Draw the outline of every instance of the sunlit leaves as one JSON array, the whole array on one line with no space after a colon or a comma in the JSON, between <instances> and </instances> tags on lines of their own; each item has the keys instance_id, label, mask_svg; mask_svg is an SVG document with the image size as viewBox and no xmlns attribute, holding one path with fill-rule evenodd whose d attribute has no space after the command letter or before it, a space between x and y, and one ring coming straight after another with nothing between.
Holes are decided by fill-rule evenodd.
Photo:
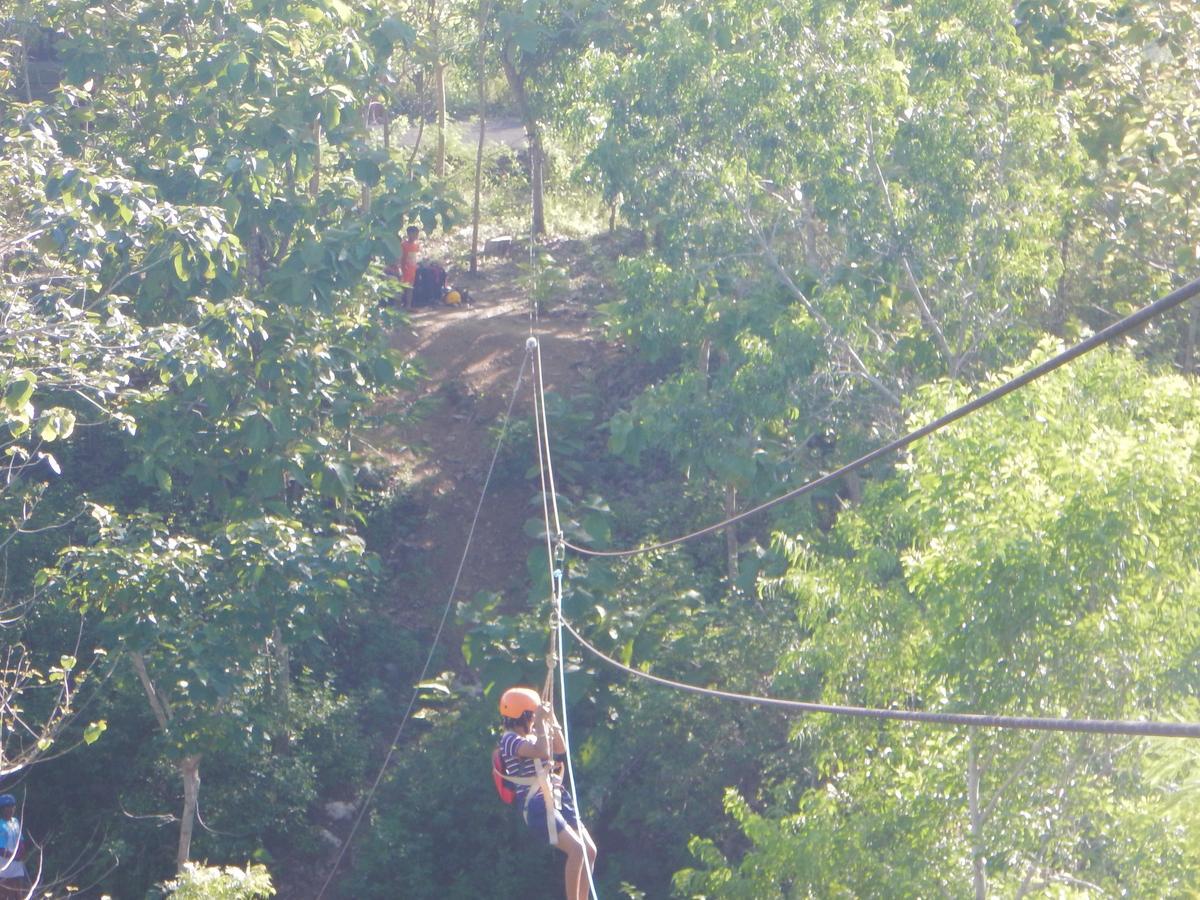
<instances>
[{"instance_id":1,"label":"sunlit leaves","mask_svg":"<svg viewBox=\"0 0 1200 900\"><path fill-rule=\"evenodd\" d=\"M822 681L826 700L868 705L1100 718L1171 718L1194 691L1190 671L1200 633L1196 534L1200 508L1192 499L1200 473L1199 393L1189 380L1150 372L1125 351L1092 355L915 447L896 480L872 489L861 508L843 515L836 535L845 542L839 553L818 554L795 541L780 541L793 569L772 586L772 598L794 601L806 638L782 657L778 685ZM1172 893L1188 882L1181 830L1167 830L1155 812L1161 800L1140 777L1139 746L1081 738L981 731L972 739L982 768L979 822L973 832L965 792L969 742L959 733L910 726L868 727L848 720L798 724L798 731L825 747L819 759L821 786L803 793L794 811L739 821L756 846L739 867L712 860L704 873L681 874L682 883L711 886L721 877L761 892L788 879L821 879L827 861L851 876L859 894L885 869L915 894L937 893L970 883L972 845L987 856L987 878L1001 890L1055 872L1115 887L1142 881L1147 860L1155 860L1155 893ZM924 391L921 422L962 401L963 390L943 384ZM802 854L787 857L776 838L790 826L806 836ZM1085 849L1115 832L1122 838L1105 851ZM873 848L866 861L853 848Z\"/></svg>"},{"instance_id":2,"label":"sunlit leaves","mask_svg":"<svg viewBox=\"0 0 1200 900\"><path fill-rule=\"evenodd\" d=\"M412 40L411 27L375 8L321 0L287 9L240 2L134 3L112 17L85 2L34 4L49 24L42 36L60 89L6 107L0 122L0 311L0 421L6 476L0 487L0 510L27 567L50 566L32 581L40 597L68 616L82 614L86 642L101 634L137 653L170 714L173 746L217 748L243 697L259 687L270 640L309 641L379 567L355 533L360 457L348 447L351 431L363 429L377 397L412 377L412 362L387 346L372 266L410 215L444 219L453 211L377 147L357 108L365 90L376 84L393 49ZM65 691L81 683L86 673L63 662L46 675ZM361 207L360 180L385 190L369 212ZM95 744L105 724L80 724L84 744ZM55 540L26 539L22 525L33 535L63 527ZM91 519L62 510L91 510Z\"/></svg>"},{"instance_id":3,"label":"sunlit leaves","mask_svg":"<svg viewBox=\"0 0 1200 900\"><path fill-rule=\"evenodd\" d=\"M107 722L103 720L98 720L88 723L84 730L83 739L85 744L90 745L98 741L107 729Z\"/></svg>"}]
</instances>

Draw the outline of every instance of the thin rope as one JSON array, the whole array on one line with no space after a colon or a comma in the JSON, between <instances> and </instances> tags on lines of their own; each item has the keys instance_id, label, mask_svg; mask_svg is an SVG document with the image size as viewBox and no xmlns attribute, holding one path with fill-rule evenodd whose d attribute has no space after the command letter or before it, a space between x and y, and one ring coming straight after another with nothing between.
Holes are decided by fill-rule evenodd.
<instances>
[{"instance_id":1,"label":"thin rope","mask_svg":"<svg viewBox=\"0 0 1200 900\"><path fill-rule=\"evenodd\" d=\"M542 427L541 432L545 446L546 474L549 486L553 517L555 540L562 543L562 532L558 506L550 444L548 419L546 413L546 406L540 341L536 349L536 362L537 392L541 400Z\"/></svg>"},{"instance_id":2,"label":"thin rope","mask_svg":"<svg viewBox=\"0 0 1200 900\"><path fill-rule=\"evenodd\" d=\"M760 705L779 707L809 713L818 713L860 718L893 720L942 725L1045 731L1181 738L1200 738L1200 723L1110 720L1008 716L966 713L949 713L825 704L752 695L703 687L658 676L639 670L615 660L587 642L569 622L563 621L564 628L587 650L606 663L630 675L676 689L713 697Z\"/></svg>"},{"instance_id":3,"label":"thin rope","mask_svg":"<svg viewBox=\"0 0 1200 900\"><path fill-rule=\"evenodd\" d=\"M582 802L576 786L569 732L567 708L567 696L565 674L565 651L563 645L563 628L564 620L561 607L562 593L561 571L556 578L558 583L555 620L559 653L559 675L562 710L562 728L566 767L572 795L576 809L576 817L580 827L580 839L584 846L584 866L592 897L600 898L594 882L592 865L584 835L588 834L582 815Z\"/></svg>"},{"instance_id":4,"label":"thin rope","mask_svg":"<svg viewBox=\"0 0 1200 900\"><path fill-rule=\"evenodd\" d=\"M540 367L540 345L536 338L531 336L526 343L527 351L534 355L534 376L533 405L539 476L543 509L544 529L550 586L550 598L552 616L555 603L553 571L554 572L554 554L551 535L551 515L548 496L550 490L547 479L547 466L545 456L547 445L544 439L544 421L543 412L544 396L539 388L540 379L536 378L537 371ZM550 647L547 657L547 676L542 696L542 700L553 699L553 669L558 657L559 648L555 643L552 627L550 638Z\"/></svg>"},{"instance_id":5,"label":"thin rope","mask_svg":"<svg viewBox=\"0 0 1200 900\"><path fill-rule=\"evenodd\" d=\"M534 159L535 148L530 141L530 193L529 240L528 244L529 258L530 284L536 285L536 273L534 255L535 229L536 186L535 179L535 167L539 166L540 162ZM530 290L529 323L529 334L533 337L535 324L538 320L537 311L536 291ZM536 143L541 144L540 140ZM540 155L540 146L538 151Z\"/></svg>"},{"instance_id":6,"label":"thin rope","mask_svg":"<svg viewBox=\"0 0 1200 900\"><path fill-rule=\"evenodd\" d=\"M506 436L513 409L527 368L531 360L531 354L527 348L519 371L474 514L468 532L463 552L443 611L426 659L400 723L390 744L384 760L364 800L357 816L316 898L322 900L350 845L397 749L397 744L405 726L409 720L418 698L420 687L426 678L448 618L468 556L474 534L502 445Z\"/></svg>"},{"instance_id":7,"label":"thin rope","mask_svg":"<svg viewBox=\"0 0 1200 900\"><path fill-rule=\"evenodd\" d=\"M668 548L715 532L780 504L816 490L850 473L863 468L883 456L904 448L962 418L992 403L1087 353L1124 335L1200 294L1200 279L1197 279L1102 330L1094 335L920 428L866 454L834 471L754 507L688 534L670 539L621 550L597 550L563 541L566 547L585 556L600 557L626 557Z\"/></svg>"},{"instance_id":8,"label":"thin rope","mask_svg":"<svg viewBox=\"0 0 1200 900\"><path fill-rule=\"evenodd\" d=\"M562 536L549 440L549 429L546 407L540 343L531 338L536 348L535 363L536 384L535 397L535 427L538 443L539 474L542 486L544 523L551 588L552 612L552 629L551 638L559 675L559 693L562 710L561 724L567 775L580 829L580 840L584 845L584 865L591 895L599 900L587 847L583 835L587 833L582 814L582 802L577 789L570 742L565 671L565 653L562 628L563 561L556 558L556 547L562 548ZM554 545L550 541L551 519L551 508L553 513ZM547 488L550 498L547 502Z\"/></svg>"},{"instance_id":9,"label":"thin rope","mask_svg":"<svg viewBox=\"0 0 1200 900\"><path fill-rule=\"evenodd\" d=\"M553 573L553 555L549 535L549 509L547 497L546 467L543 455L543 430L544 424L539 405L542 399L535 380L532 395L540 483L549 578L552 623L556 606ZM559 655L560 648L552 625L549 637L549 646L546 658L546 672L540 697L542 703L554 704L555 668ZM557 826L550 817L557 808L551 782L549 786L552 794L544 796L543 808L546 814L547 836L551 842L557 843ZM551 722L542 720L542 735L548 752L553 755L553 730ZM531 335L526 342L527 351L532 355L538 344L537 339ZM550 777L552 782L553 770L553 759L550 764ZM537 358L534 354L534 367L537 368ZM545 785L541 790L545 795Z\"/></svg>"}]
</instances>

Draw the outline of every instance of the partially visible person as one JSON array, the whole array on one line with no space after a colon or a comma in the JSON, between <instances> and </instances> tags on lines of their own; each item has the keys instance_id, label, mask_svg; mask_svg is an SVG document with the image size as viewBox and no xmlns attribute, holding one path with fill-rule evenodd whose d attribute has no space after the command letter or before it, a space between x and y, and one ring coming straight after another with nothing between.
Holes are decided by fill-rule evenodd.
<instances>
[{"instance_id":1,"label":"partially visible person","mask_svg":"<svg viewBox=\"0 0 1200 900\"><path fill-rule=\"evenodd\" d=\"M23 859L24 854L20 821L16 815L16 798L10 794L2 794L0 798L0 898L23 898L27 893L29 888L27 874Z\"/></svg>"},{"instance_id":2,"label":"partially visible person","mask_svg":"<svg viewBox=\"0 0 1200 900\"><path fill-rule=\"evenodd\" d=\"M406 285L402 294L402 304L406 309L412 306L413 288L416 278L421 246L419 239L420 232L416 226L410 226L406 231L406 240L401 243L401 257L399 263L401 281Z\"/></svg>"},{"instance_id":3,"label":"partially visible person","mask_svg":"<svg viewBox=\"0 0 1200 900\"><path fill-rule=\"evenodd\" d=\"M553 769L555 763L565 760L565 740L551 704L542 702L536 691L523 687L513 687L505 691L499 702L504 732L498 745L504 775L520 780L511 782L516 790L515 806L521 810L526 824L537 840L548 841L554 833L554 845L565 854L565 884L567 900L588 900L590 894L587 868L594 866L597 850L586 828L579 822L572 796L562 783L561 775ZM553 828L548 820L552 816Z\"/></svg>"}]
</instances>

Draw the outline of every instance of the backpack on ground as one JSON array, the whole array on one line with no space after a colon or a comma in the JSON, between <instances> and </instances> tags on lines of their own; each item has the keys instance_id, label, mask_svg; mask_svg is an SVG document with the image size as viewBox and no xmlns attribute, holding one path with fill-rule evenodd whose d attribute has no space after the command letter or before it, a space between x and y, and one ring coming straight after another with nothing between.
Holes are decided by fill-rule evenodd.
<instances>
[{"instance_id":1,"label":"backpack on ground","mask_svg":"<svg viewBox=\"0 0 1200 900\"><path fill-rule=\"evenodd\" d=\"M450 285L442 301L448 306L471 306L473 302L469 292L466 288L458 288Z\"/></svg>"},{"instance_id":2,"label":"backpack on ground","mask_svg":"<svg viewBox=\"0 0 1200 900\"><path fill-rule=\"evenodd\" d=\"M444 268L436 262L419 263L414 280L412 299L412 305L416 307L437 305L441 300L444 292L446 281L446 273Z\"/></svg>"}]
</instances>

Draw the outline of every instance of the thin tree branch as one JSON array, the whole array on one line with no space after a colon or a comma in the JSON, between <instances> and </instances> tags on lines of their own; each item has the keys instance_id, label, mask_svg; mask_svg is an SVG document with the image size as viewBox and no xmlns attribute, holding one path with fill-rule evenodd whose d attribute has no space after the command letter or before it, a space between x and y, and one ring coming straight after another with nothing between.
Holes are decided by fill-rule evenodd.
<instances>
[{"instance_id":1,"label":"thin tree branch","mask_svg":"<svg viewBox=\"0 0 1200 900\"><path fill-rule=\"evenodd\" d=\"M166 732L171 717L170 708L165 698L160 697L147 671L143 654L139 652L131 652L130 657L136 672L143 686L153 713L161 729Z\"/></svg>"},{"instance_id":2,"label":"thin tree branch","mask_svg":"<svg viewBox=\"0 0 1200 900\"><path fill-rule=\"evenodd\" d=\"M901 405L901 398L867 368L859 355L845 338L835 332L831 325L812 301L799 287L783 265L745 202L732 189L725 187L725 194L737 205L755 237L767 261L783 283L821 328L830 343L841 348L853 362L855 373L866 380L882 393L897 407Z\"/></svg>"},{"instance_id":3,"label":"thin tree branch","mask_svg":"<svg viewBox=\"0 0 1200 900\"><path fill-rule=\"evenodd\" d=\"M887 182L877 158L873 129L869 118L866 124L868 139L867 143L868 157L874 171L888 211L894 237L897 242L897 251L911 287L917 300L922 317L933 334L934 340L945 360L951 377L957 377L961 362L960 358L952 351L939 322L933 313L915 276L907 254L902 248L899 229Z\"/></svg>"}]
</instances>

